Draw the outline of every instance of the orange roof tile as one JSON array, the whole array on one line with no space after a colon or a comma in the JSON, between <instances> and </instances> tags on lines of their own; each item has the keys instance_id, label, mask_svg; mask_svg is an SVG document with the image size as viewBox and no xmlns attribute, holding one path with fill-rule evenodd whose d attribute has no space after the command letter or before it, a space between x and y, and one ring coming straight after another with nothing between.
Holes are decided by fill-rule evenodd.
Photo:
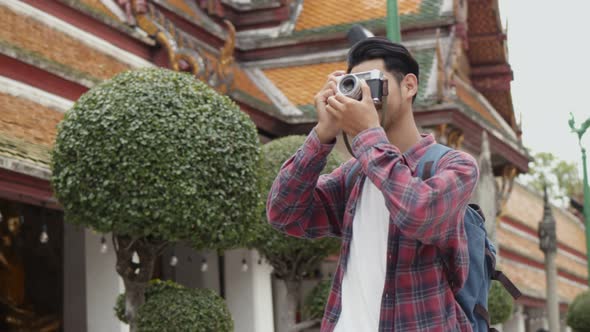
<instances>
[{"instance_id":1,"label":"orange roof tile","mask_svg":"<svg viewBox=\"0 0 590 332\"><path fill-rule=\"evenodd\" d=\"M99 0L80 0L80 2L88 7L89 7L117 21L120 21L118 17L113 13Z\"/></svg>"},{"instance_id":2,"label":"orange roof tile","mask_svg":"<svg viewBox=\"0 0 590 332\"><path fill-rule=\"evenodd\" d=\"M63 118L63 113L54 110L28 100L2 93L0 93L0 125L0 133L15 138L25 140L32 143L49 147L53 145L55 138L57 129L57 125Z\"/></svg>"},{"instance_id":3,"label":"orange roof tile","mask_svg":"<svg viewBox=\"0 0 590 332\"><path fill-rule=\"evenodd\" d=\"M346 62L335 62L331 63L327 63L289 67L270 69L264 70L264 73L276 86L294 105L299 106L313 104L313 97L322 87L325 83L329 74L337 70L346 70L347 66Z\"/></svg>"},{"instance_id":4,"label":"orange roof tile","mask_svg":"<svg viewBox=\"0 0 590 332\"><path fill-rule=\"evenodd\" d=\"M386 16L386 1L382 0L313 0L304 2L302 12L298 19L295 29L297 31L305 30L335 25L345 24L382 18ZM400 15L415 14L419 12L422 0L398 0L398 10Z\"/></svg>"},{"instance_id":5,"label":"orange roof tile","mask_svg":"<svg viewBox=\"0 0 590 332\"><path fill-rule=\"evenodd\" d=\"M234 70L234 88L243 92L259 100L269 104L272 104L271 100L268 97L264 92L260 90L256 84L250 79L242 69L236 66Z\"/></svg>"},{"instance_id":6,"label":"orange roof tile","mask_svg":"<svg viewBox=\"0 0 590 332\"><path fill-rule=\"evenodd\" d=\"M4 6L0 6L0 42L26 53L30 56L46 59L59 66L64 71L74 71L85 74L97 79L107 79L123 71L130 69L129 65L113 57L93 48L70 36L60 32L33 18L21 15Z\"/></svg>"}]
</instances>

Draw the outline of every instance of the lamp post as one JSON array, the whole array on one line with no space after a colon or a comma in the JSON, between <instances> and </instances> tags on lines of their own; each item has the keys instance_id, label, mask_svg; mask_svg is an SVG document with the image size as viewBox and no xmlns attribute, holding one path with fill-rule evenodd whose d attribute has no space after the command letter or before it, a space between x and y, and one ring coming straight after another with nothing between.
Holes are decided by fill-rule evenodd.
<instances>
[{"instance_id":1,"label":"lamp post","mask_svg":"<svg viewBox=\"0 0 590 332\"><path fill-rule=\"evenodd\" d=\"M386 26L387 38L393 42L397 43L401 43L401 33L399 16L398 11L398 7L397 0L387 0L387 17Z\"/></svg>"},{"instance_id":2,"label":"lamp post","mask_svg":"<svg viewBox=\"0 0 590 332\"><path fill-rule=\"evenodd\" d=\"M586 149L582 145L581 141L582 137L586 131L590 126L590 118L583 122L580 127L576 128L574 119L573 114L570 113L570 119L568 123L572 131L577 134L582 154L583 175L584 187L584 203L583 207L585 223L586 237L587 258L588 278L588 283L590 287L590 188L588 182L588 177L586 159Z\"/></svg>"}]
</instances>

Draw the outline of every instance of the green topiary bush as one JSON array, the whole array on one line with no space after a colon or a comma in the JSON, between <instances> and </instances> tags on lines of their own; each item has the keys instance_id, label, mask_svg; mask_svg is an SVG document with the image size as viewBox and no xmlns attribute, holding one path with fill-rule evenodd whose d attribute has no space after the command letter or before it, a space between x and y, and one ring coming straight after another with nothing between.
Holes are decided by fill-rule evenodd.
<instances>
[{"instance_id":1,"label":"green topiary bush","mask_svg":"<svg viewBox=\"0 0 590 332\"><path fill-rule=\"evenodd\" d=\"M507 321L510 317L512 313L513 309L513 299L511 296L502 285L502 284L494 280L491 287L489 294L488 303L488 311L490 315L491 324L494 325L503 323Z\"/></svg>"},{"instance_id":2,"label":"green topiary bush","mask_svg":"<svg viewBox=\"0 0 590 332\"><path fill-rule=\"evenodd\" d=\"M66 221L90 227L100 232L113 232L120 235L147 236L165 239L172 241L190 239L197 248L213 248L232 247L241 240L250 222L258 218L259 187L256 180L259 160L259 143L256 128L250 119L229 98L222 96L190 75L162 69L145 69L123 73L93 88L81 97L67 113L59 127L52 159L53 178L52 183L59 201L63 204Z\"/></svg>"},{"instance_id":3,"label":"green topiary bush","mask_svg":"<svg viewBox=\"0 0 590 332\"><path fill-rule=\"evenodd\" d=\"M115 315L118 319L124 323L129 324L129 322L125 314L125 294L123 293L118 295L116 299L116 303L114 309Z\"/></svg>"},{"instance_id":4,"label":"green topiary bush","mask_svg":"<svg viewBox=\"0 0 590 332\"><path fill-rule=\"evenodd\" d=\"M269 262L274 268L275 275L280 278L285 278L295 272L294 275L301 277L305 273L310 273L312 269L316 267L318 263L330 254L337 253L340 246L340 240L331 238L315 240L304 240L286 235L275 230L268 222L265 211L263 211L258 223L253 226L254 240L252 244ZM261 201L265 204L270 189L283 163L293 155L305 140L306 136L288 136L269 142L262 147L261 186ZM329 155L327 164L322 174L331 172L342 163L343 159L336 151ZM294 263L297 259L299 264ZM289 267L286 271L284 267Z\"/></svg>"},{"instance_id":5,"label":"green topiary bush","mask_svg":"<svg viewBox=\"0 0 590 332\"><path fill-rule=\"evenodd\" d=\"M196 248L226 249L245 245L250 225L258 222L260 207L258 175L260 146L255 125L228 97L220 95L191 75L158 68L151 68L122 73L86 92L66 114L59 126L52 158L52 184L57 197L63 206L67 222L87 226L100 232L112 232L117 256L117 270L125 284L127 305L123 314L130 323L131 332L137 331L135 320L138 308L144 303L147 284L151 278L157 256L171 243L183 240ZM139 258L139 263L132 260L135 253Z\"/></svg>"},{"instance_id":6,"label":"green topiary bush","mask_svg":"<svg viewBox=\"0 0 590 332\"><path fill-rule=\"evenodd\" d=\"M568 325L572 328L574 332L590 332L590 291L586 291L586 292L579 294L570 305L567 314L566 320Z\"/></svg>"},{"instance_id":7,"label":"green topiary bush","mask_svg":"<svg viewBox=\"0 0 590 332\"><path fill-rule=\"evenodd\" d=\"M252 227L251 246L257 249L273 268L273 273L275 277L281 280L286 288L286 303L281 303L277 306L283 311L278 313L277 330L293 330L296 320L295 313L298 300L299 289L301 281L313 272L327 256L338 253L340 246L340 239L330 238L311 240L297 238L288 236L274 229L268 222L265 212L261 212L259 222ZM261 184L261 203L265 204L272 184L284 162L292 156L305 141L306 136L289 136L274 140L264 145L262 149ZM336 151L329 155L327 164L322 173L330 173L342 163L343 159Z\"/></svg>"},{"instance_id":8,"label":"green topiary bush","mask_svg":"<svg viewBox=\"0 0 590 332\"><path fill-rule=\"evenodd\" d=\"M212 289L189 289L170 281L153 280L146 291L146 301L139 309L137 320L138 331L147 332L180 332L184 331L191 332L233 332L233 321L225 303ZM125 317L118 314L125 312L124 297L122 293L117 300L115 311L120 319Z\"/></svg>"},{"instance_id":9,"label":"green topiary bush","mask_svg":"<svg viewBox=\"0 0 590 332\"><path fill-rule=\"evenodd\" d=\"M331 280L323 280L314 287L306 297L304 303L303 314L308 320L315 319L322 319L327 301L330 293L331 287Z\"/></svg>"}]
</instances>

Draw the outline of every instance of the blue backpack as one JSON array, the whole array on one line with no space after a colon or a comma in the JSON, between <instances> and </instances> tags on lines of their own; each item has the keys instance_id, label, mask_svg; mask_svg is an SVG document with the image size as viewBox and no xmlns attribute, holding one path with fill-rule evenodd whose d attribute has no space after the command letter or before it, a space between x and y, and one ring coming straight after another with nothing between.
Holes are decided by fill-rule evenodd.
<instances>
[{"instance_id":1,"label":"blue backpack","mask_svg":"<svg viewBox=\"0 0 590 332\"><path fill-rule=\"evenodd\" d=\"M479 206L470 203L465 212L464 221L468 243L469 259L469 270L467 279L463 287L454 296L471 323L474 332L491 332L496 330L491 328L490 319L487 309L489 291L493 280L499 281L515 300L522 295L516 287L502 272L495 269L496 257L496 251L494 246L488 238L484 225L485 218ZM436 170L439 160L452 149L440 144L435 144L429 148L418 164L417 175L425 180L431 177ZM347 176L345 185L348 190L351 181L356 178L361 163L356 163ZM449 273L447 268L447 277L451 286L454 282L454 276Z\"/></svg>"}]
</instances>

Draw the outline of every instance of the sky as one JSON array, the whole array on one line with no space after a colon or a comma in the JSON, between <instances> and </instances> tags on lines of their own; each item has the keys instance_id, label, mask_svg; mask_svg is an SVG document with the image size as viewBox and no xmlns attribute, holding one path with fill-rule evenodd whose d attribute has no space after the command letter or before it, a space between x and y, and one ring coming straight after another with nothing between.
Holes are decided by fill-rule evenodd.
<instances>
[{"instance_id":1,"label":"sky","mask_svg":"<svg viewBox=\"0 0 590 332\"><path fill-rule=\"evenodd\" d=\"M508 24L507 36L509 59L514 75L511 87L514 108L517 119L522 113L523 133L523 144L534 152L551 152L561 159L577 163L581 171L581 154L576 135L569 130L568 121L570 111L575 115L577 125L590 117L590 18L590 0L562 0L558 1L540 0L499 0L500 13L504 27ZM590 128L581 142L590 153Z\"/></svg>"}]
</instances>

